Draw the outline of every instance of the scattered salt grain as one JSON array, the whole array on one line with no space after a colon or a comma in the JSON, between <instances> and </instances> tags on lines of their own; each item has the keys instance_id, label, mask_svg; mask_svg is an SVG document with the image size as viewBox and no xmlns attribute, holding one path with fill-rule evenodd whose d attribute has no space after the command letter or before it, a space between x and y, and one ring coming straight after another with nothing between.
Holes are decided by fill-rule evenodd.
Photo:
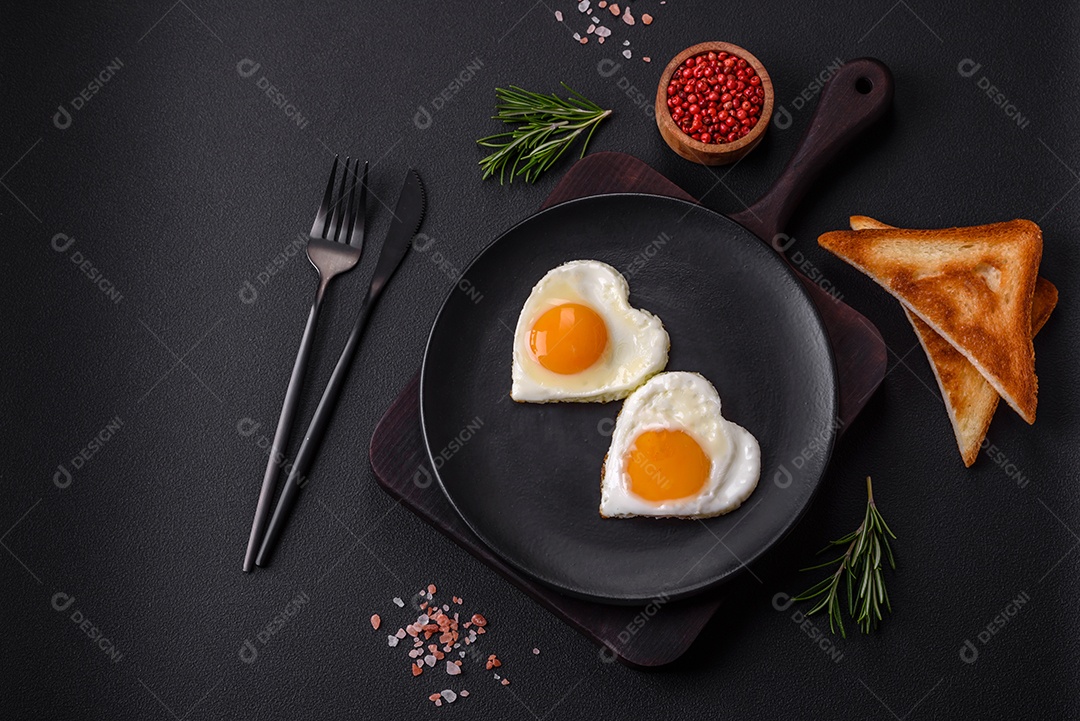
<instances>
[{"instance_id":1,"label":"scattered salt grain","mask_svg":"<svg viewBox=\"0 0 1080 721\"><path fill-rule=\"evenodd\" d=\"M607 0L601 0L598 4L598 6L602 9L606 7L608 3L607 4Z\"/></svg>"},{"instance_id":2,"label":"scattered salt grain","mask_svg":"<svg viewBox=\"0 0 1080 721\"><path fill-rule=\"evenodd\" d=\"M393 599L393 603L399 607L404 607L405 604L401 598L396 597L394 598Z\"/></svg>"},{"instance_id":3,"label":"scattered salt grain","mask_svg":"<svg viewBox=\"0 0 1080 721\"><path fill-rule=\"evenodd\" d=\"M618 3L611 3L608 8L612 15L618 17L620 14L620 9Z\"/></svg>"},{"instance_id":4,"label":"scattered salt grain","mask_svg":"<svg viewBox=\"0 0 1080 721\"><path fill-rule=\"evenodd\" d=\"M540 654L540 650L538 648L534 648L533 647L532 652L534 655L538 655Z\"/></svg>"},{"instance_id":5,"label":"scattered salt grain","mask_svg":"<svg viewBox=\"0 0 1080 721\"><path fill-rule=\"evenodd\" d=\"M603 37L598 37L598 43L602 44L605 42L605 38Z\"/></svg>"},{"instance_id":6,"label":"scattered salt grain","mask_svg":"<svg viewBox=\"0 0 1080 721\"><path fill-rule=\"evenodd\" d=\"M591 4L590 0L581 0L577 7L579 12L583 13L587 12Z\"/></svg>"},{"instance_id":7,"label":"scattered salt grain","mask_svg":"<svg viewBox=\"0 0 1080 721\"><path fill-rule=\"evenodd\" d=\"M455 676L461 674L461 668L457 665L450 661L446 661L446 671L448 675Z\"/></svg>"},{"instance_id":8,"label":"scattered salt grain","mask_svg":"<svg viewBox=\"0 0 1080 721\"><path fill-rule=\"evenodd\" d=\"M587 34L591 34L595 32L596 26L595 24L590 24L590 25L587 30Z\"/></svg>"},{"instance_id":9,"label":"scattered salt grain","mask_svg":"<svg viewBox=\"0 0 1080 721\"><path fill-rule=\"evenodd\" d=\"M580 44L584 44L583 45L588 43L588 38L586 37L582 37L580 40Z\"/></svg>"},{"instance_id":10,"label":"scattered salt grain","mask_svg":"<svg viewBox=\"0 0 1080 721\"><path fill-rule=\"evenodd\" d=\"M556 20L559 22L563 22L563 16L561 12L562 11L555 11L554 15L555 15Z\"/></svg>"},{"instance_id":11,"label":"scattered salt grain","mask_svg":"<svg viewBox=\"0 0 1080 721\"><path fill-rule=\"evenodd\" d=\"M469 696L469 692L467 690L463 689L460 693L459 695L462 697L467 697Z\"/></svg>"},{"instance_id":12,"label":"scattered salt grain","mask_svg":"<svg viewBox=\"0 0 1080 721\"><path fill-rule=\"evenodd\" d=\"M440 694L443 699L445 699L447 703L452 703L457 700L457 694L450 689L445 689Z\"/></svg>"},{"instance_id":13,"label":"scattered salt grain","mask_svg":"<svg viewBox=\"0 0 1080 721\"><path fill-rule=\"evenodd\" d=\"M378 630L381 624L381 617L377 614L373 614L370 619L371 626L374 630Z\"/></svg>"},{"instance_id":14,"label":"scattered salt grain","mask_svg":"<svg viewBox=\"0 0 1080 721\"><path fill-rule=\"evenodd\" d=\"M442 700L440 699L438 699L434 701L435 706L440 707L442 706Z\"/></svg>"},{"instance_id":15,"label":"scattered salt grain","mask_svg":"<svg viewBox=\"0 0 1080 721\"><path fill-rule=\"evenodd\" d=\"M629 5L622 16L622 20L628 25L634 26L635 20L632 14Z\"/></svg>"},{"instance_id":16,"label":"scattered salt grain","mask_svg":"<svg viewBox=\"0 0 1080 721\"><path fill-rule=\"evenodd\" d=\"M396 647L398 644L400 639L396 636L392 635L388 635L388 646L392 647Z\"/></svg>"},{"instance_id":17,"label":"scattered salt grain","mask_svg":"<svg viewBox=\"0 0 1080 721\"><path fill-rule=\"evenodd\" d=\"M632 53L631 50L627 49L623 51L622 55L628 59L632 57Z\"/></svg>"},{"instance_id":18,"label":"scattered salt grain","mask_svg":"<svg viewBox=\"0 0 1080 721\"><path fill-rule=\"evenodd\" d=\"M592 22L598 24L600 21L598 17L594 16L591 17Z\"/></svg>"},{"instance_id":19,"label":"scattered salt grain","mask_svg":"<svg viewBox=\"0 0 1080 721\"><path fill-rule=\"evenodd\" d=\"M399 628L395 635L398 639L402 639L405 637L406 633L404 629L403 628Z\"/></svg>"},{"instance_id":20,"label":"scattered salt grain","mask_svg":"<svg viewBox=\"0 0 1080 721\"><path fill-rule=\"evenodd\" d=\"M646 56L641 59L645 62L648 63L652 62L651 61L651 58L647 56Z\"/></svg>"},{"instance_id":21,"label":"scattered salt grain","mask_svg":"<svg viewBox=\"0 0 1080 721\"><path fill-rule=\"evenodd\" d=\"M646 13L641 16L641 19L644 25L650 25L653 21L653 17L649 14Z\"/></svg>"},{"instance_id":22,"label":"scattered salt grain","mask_svg":"<svg viewBox=\"0 0 1080 721\"><path fill-rule=\"evenodd\" d=\"M581 37L580 33L575 32L573 36L575 40L580 42L581 38Z\"/></svg>"},{"instance_id":23,"label":"scattered salt grain","mask_svg":"<svg viewBox=\"0 0 1080 721\"><path fill-rule=\"evenodd\" d=\"M509 685L510 681L507 679L502 679L501 682L502 685L505 686Z\"/></svg>"},{"instance_id":24,"label":"scattered salt grain","mask_svg":"<svg viewBox=\"0 0 1080 721\"><path fill-rule=\"evenodd\" d=\"M610 36L612 30L602 25L597 27L595 33L602 38Z\"/></svg>"},{"instance_id":25,"label":"scattered salt grain","mask_svg":"<svg viewBox=\"0 0 1080 721\"><path fill-rule=\"evenodd\" d=\"M630 45L630 41L628 40L624 40L623 44L624 46L628 46Z\"/></svg>"},{"instance_id":26,"label":"scattered salt grain","mask_svg":"<svg viewBox=\"0 0 1080 721\"><path fill-rule=\"evenodd\" d=\"M502 677L497 673L493 673L493 678L497 680L498 680Z\"/></svg>"},{"instance_id":27,"label":"scattered salt grain","mask_svg":"<svg viewBox=\"0 0 1080 721\"><path fill-rule=\"evenodd\" d=\"M435 656L431 654L427 654L423 659L425 664L429 667L433 667L437 660Z\"/></svg>"}]
</instances>

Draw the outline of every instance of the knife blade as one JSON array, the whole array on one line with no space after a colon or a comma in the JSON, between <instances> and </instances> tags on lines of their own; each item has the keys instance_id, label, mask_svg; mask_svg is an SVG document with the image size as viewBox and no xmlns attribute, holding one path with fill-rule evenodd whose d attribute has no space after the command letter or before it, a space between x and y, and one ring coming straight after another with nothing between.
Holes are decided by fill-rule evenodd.
<instances>
[{"instance_id":1,"label":"knife blade","mask_svg":"<svg viewBox=\"0 0 1080 721\"><path fill-rule=\"evenodd\" d=\"M377 298L394 272L399 266L412 243L412 239L418 231L426 213L426 193L422 182L418 174L414 169L409 169L396 203L392 221L374 272L368 295L369 299Z\"/></svg>"}]
</instances>

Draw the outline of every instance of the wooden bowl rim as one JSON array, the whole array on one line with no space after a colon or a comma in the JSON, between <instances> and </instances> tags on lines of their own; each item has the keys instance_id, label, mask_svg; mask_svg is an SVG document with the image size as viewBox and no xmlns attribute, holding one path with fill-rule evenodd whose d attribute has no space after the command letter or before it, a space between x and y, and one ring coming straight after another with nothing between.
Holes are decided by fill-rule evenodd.
<instances>
[{"instance_id":1,"label":"wooden bowl rim","mask_svg":"<svg viewBox=\"0 0 1080 721\"><path fill-rule=\"evenodd\" d=\"M675 133L686 146L698 154L715 157L727 155L744 149L756 143L765 131L771 119L774 101L774 89L769 74L760 60L749 51L735 44L723 41L706 41L688 47L672 58L663 72L658 86L656 104L658 122L663 123L669 131ZM706 144L687 135L674 121L666 102L667 89L674 71L689 58L710 51L719 52L724 51L746 60L761 78L765 95L761 114L758 121L747 135L732 143L714 144Z\"/></svg>"}]
</instances>

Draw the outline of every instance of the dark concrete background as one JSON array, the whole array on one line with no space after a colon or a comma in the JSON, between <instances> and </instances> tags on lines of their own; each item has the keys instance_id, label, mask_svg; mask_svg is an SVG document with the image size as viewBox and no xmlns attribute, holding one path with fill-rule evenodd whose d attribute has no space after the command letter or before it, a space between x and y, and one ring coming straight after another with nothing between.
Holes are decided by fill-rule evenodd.
<instances>
[{"instance_id":1,"label":"dark concrete background","mask_svg":"<svg viewBox=\"0 0 1080 721\"><path fill-rule=\"evenodd\" d=\"M6 342L2 360L5 463L0 468L0 585L5 594L0 701L5 718L395 718L433 712L426 694L451 685L472 695L437 712L474 718L808 718L1075 717L1078 659L1075 574L1080 556L1075 366L1078 176L1077 8L1066 3L991 7L976 2L744 3L634 2L656 22L629 27L600 12L613 33L607 44L578 46L569 35L589 24L572 3L264 3L164 2L117 6L97 2L6 4L0 11L1 220L6 240L0 296ZM513 83L544 91L564 80L615 113L590 147L634 153L718 211L736 212L768 186L792 152L811 114L794 101L835 58L876 56L892 67L897 87L894 112L836 163L803 204L788 228L800 253L879 327L890 348L888 376L856 425L842 439L816 503L761 582L745 582L683 661L648 674L601 662L593 646L378 491L365 455L376 420L419 365L429 325L454 280L426 256L409 257L374 318L304 499L273 569L245 577L239 570L265 453L236 427L247 418L271 434L315 278L301 254L294 255L264 284L258 277L308 226L334 152L370 158L374 193L389 204L408 166L420 170L430 193L425 231L450 263L462 266L501 230L535 210L567 164L532 187L480 182L474 139L492 131L493 88ZM842 227L853 212L908 226L971 224L1024 216L1041 224L1046 242L1042 270L1061 290L1061 302L1036 344L1041 391L1038 423L1030 428L1003 406L989 431L990 449L964 470L931 371L899 306L868 279L816 248L817 234ZM766 64L792 120L736 167L711 170L682 161L663 145L647 109L664 62L688 44L720 38L748 47ZM771 599L806 587L811 552L859 522L865 475L873 474L878 502L897 534L898 570L888 580L895 611L874 636L835 637L836 662L809 633ZM471 671L456 684L408 676L405 658L367 625L374 611L396 627L404 617L389 601L430 582L487 614L511 687ZM351 321L377 254L368 252L360 270L336 282L322 325L301 416L309 417ZM300 594L307 599L247 664L238 654ZM483 64L441 110L431 100L477 60ZM71 461L109 424L118 429L78 470ZM263 76L300 112L299 122L259 90ZM111 642L116 661L71 618L76 612ZM77 110L71 101L101 73L111 77ZM389 214L375 203L374 238L381 239ZM107 283L105 293L77 264L85 259ZM240 301L245 281L259 291L254 304ZM236 68L245 58L260 65L247 79ZM966 640L979 651L973 664L960 658ZM413 123L421 105L432 114L428 128ZM622 65L607 77L596 68L606 58ZM998 87L999 104L979 84Z\"/></svg>"}]
</instances>

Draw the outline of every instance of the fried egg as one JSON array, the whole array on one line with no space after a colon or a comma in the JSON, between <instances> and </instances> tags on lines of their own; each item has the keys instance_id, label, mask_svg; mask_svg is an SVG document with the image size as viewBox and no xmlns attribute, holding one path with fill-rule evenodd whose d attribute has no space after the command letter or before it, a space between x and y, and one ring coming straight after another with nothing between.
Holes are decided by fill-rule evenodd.
<instances>
[{"instance_id":1,"label":"fried egg","mask_svg":"<svg viewBox=\"0 0 1080 721\"><path fill-rule=\"evenodd\" d=\"M628 282L614 267L595 260L576 260L552 269L534 286L519 315L513 346L511 398L515 401L541 403L563 401L586 402L604 402L623 398L667 365L669 338L659 319L650 313L630 306Z\"/></svg>"},{"instance_id":2,"label":"fried egg","mask_svg":"<svg viewBox=\"0 0 1080 721\"><path fill-rule=\"evenodd\" d=\"M744 428L722 417L720 397L712 384L700 374L687 372L667 372L656 375L628 397L616 421L609 450L604 462L601 481L600 515L605 518L643 516L699 519L722 515L737 509L756 488L760 473L760 449L756 438Z\"/></svg>"}]
</instances>

